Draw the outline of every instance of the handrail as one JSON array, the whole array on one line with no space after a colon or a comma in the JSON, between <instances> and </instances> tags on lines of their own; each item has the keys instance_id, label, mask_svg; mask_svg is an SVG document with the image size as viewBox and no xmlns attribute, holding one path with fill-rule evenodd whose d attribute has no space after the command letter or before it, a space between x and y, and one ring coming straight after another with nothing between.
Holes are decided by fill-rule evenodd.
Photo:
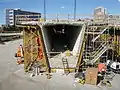
<instances>
[{"instance_id":1,"label":"handrail","mask_svg":"<svg viewBox=\"0 0 120 90\"><path fill-rule=\"evenodd\" d=\"M100 36L100 35L104 33L104 31L105 31L110 27L107 27L101 31L98 36L96 36L93 40L92 38L92 42L96 42L94 41L97 40Z\"/></svg>"},{"instance_id":2,"label":"handrail","mask_svg":"<svg viewBox=\"0 0 120 90\"><path fill-rule=\"evenodd\" d=\"M103 48L105 48L103 47L107 44L106 43L102 43L95 51L97 51L95 53L90 56L93 57L97 54L98 50L99 51Z\"/></svg>"},{"instance_id":3,"label":"handrail","mask_svg":"<svg viewBox=\"0 0 120 90\"><path fill-rule=\"evenodd\" d=\"M96 53L93 56L94 58L105 46L100 48L98 51L96 51ZM107 46L107 45L106 45Z\"/></svg>"},{"instance_id":4,"label":"handrail","mask_svg":"<svg viewBox=\"0 0 120 90\"><path fill-rule=\"evenodd\" d=\"M93 58L91 62L92 64L96 62L99 57L110 47L107 45L94 57L94 60ZM103 52L103 50L104 50L104 51Z\"/></svg>"}]
</instances>

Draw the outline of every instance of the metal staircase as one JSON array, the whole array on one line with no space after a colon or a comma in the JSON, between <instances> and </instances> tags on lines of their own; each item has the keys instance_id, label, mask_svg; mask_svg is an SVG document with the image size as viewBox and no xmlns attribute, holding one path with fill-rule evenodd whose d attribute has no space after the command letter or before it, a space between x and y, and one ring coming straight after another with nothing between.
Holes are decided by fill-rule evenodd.
<instances>
[{"instance_id":1,"label":"metal staircase","mask_svg":"<svg viewBox=\"0 0 120 90\"><path fill-rule=\"evenodd\" d=\"M107 27L104 29L100 32L99 31L99 35L92 39L92 42L95 42L100 36L102 34L110 27Z\"/></svg>"},{"instance_id":2,"label":"metal staircase","mask_svg":"<svg viewBox=\"0 0 120 90\"><path fill-rule=\"evenodd\" d=\"M105 45L105 46L101 48L101 49L96 52L98 52L91 61L92 65L94 63L106 52L110 47L109 45Z\"/></svg>"},{"instance_id":3,"label":"metal staircase","mask_svg":"<svg viewBox=\"0 0 120 90\"><path fill-rule=\"evenodd\" d=\"M64 66L64 72L66 75L70 73L69 66L67 59L68 58L63 57L65 58L62 58L63 68Z\"/></svg>"},{"instance_id":4,"label":"metal staircase","mask_svg":"<svg viewBox=\"0 0 120 90\"><path fill-rule=\"evenodd\" d=\"M99 57L100 59L102 55L109 49L112 49L109 47L111 47L109 43L105 40L101 39L101 37L100 37L104 32L108 30L109 26L104 25L102 26L98 26L100 25L96 26L88 26L88 30L86 30L87 33L85 34L89 37L87 39L88 41L86 43L86 47L85 48L83 60L88 64L92 64L92 65L97 62L98 59L99 61ZM94 34L97 33L99 34ZM92 33L89 33L90 32Z\"/></svg>"},{"instance_id":5,"label":"metal staircase","mask_svg":"<svg viewBox=\"0 0 120 90\"><path fill-rule=\"evenodd\" d=\"M102 48L106 46L106 43L104 41L96 50L92 52L93 53L89 55L92 57L95 57L101 50Z\"/></svg>"}]
</instances>

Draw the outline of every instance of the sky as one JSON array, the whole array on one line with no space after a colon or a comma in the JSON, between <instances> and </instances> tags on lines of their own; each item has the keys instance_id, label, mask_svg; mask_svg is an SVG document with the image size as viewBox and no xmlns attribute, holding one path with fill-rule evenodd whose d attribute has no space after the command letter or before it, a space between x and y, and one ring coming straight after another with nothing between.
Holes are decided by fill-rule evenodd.
<instances>
[{"instance_id":1,"label":"sky","mask_svg":"<svg viewBox=\"0 0 120 90\"><path fill-rule=\"evenodd\" d=\"M0 0L0 24L5 24L5 8L19 8L23 10L38 12L42 13L43 15L44 9L44 0ZM79 14L92 14L94 9L95 8L99 6L101 6L105 8L107 8L108 12L112 14L119 14L120 12L120 0L76 0L77 4L77 6L76 13ZM74 12L74 0L46 0L46 13L49 14L58 14L56 13L65 14L69 14L67 13L73 14Z\"/></svg>"}]
</instances>

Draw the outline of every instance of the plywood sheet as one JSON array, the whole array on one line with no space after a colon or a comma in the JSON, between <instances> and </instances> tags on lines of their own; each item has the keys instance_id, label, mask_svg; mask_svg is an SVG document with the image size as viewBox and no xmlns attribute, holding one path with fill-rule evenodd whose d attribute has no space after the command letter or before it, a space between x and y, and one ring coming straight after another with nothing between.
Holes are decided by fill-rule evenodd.
<instances>
[{"instance_id":1,"label":"plywood sheet","mask_svg":"<svg viewBox=\"0 0 120 90\"><path fill-rule=\"evenodd\" d=\"M86 79L86 84L96 85L97 84L97 80L98 68L87 68L86 70L85 81Z\"/></svg>"}]
</instances>

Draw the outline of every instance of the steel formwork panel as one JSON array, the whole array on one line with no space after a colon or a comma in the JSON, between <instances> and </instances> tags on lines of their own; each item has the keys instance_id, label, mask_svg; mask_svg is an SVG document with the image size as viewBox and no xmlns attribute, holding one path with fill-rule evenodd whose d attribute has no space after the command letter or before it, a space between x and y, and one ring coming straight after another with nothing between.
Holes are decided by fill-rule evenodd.
<instances>
[{"instance_id":1,"label":"steel formwork panel","mask_svg":"<svg viewBox=\"0 0 120 90\"><path fill-rule=\"evenodd\" d=\"M24 36L23 34L24 41L23 46L24 44L24 67L25 71L29 71L32 67L38 67L42 69L44 71L48 71L49 67L48 60L47 62L46 52L44 46L44 44L42 36L40 27L36 26L29 26L25 28L24 29Z\"/></svg>"}]
</instances>

